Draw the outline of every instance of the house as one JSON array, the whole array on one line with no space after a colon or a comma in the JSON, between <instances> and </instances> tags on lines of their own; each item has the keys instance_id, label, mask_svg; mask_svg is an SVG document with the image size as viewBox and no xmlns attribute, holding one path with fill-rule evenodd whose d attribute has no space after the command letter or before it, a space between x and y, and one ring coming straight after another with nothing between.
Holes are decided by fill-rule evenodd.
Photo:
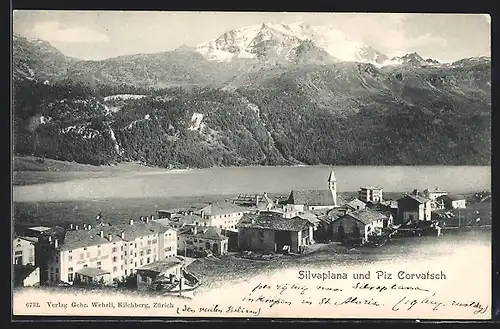
<instances>
[{"instance_id":1,"label":"house","mask_svg":"<svg viewBox=\"0 0 500 329\"><path fill-rule=\"evenodd\" d=\"M75 272L75 276L72 282L75 286L82 285L91 285L98 284L107 285L112 282L112 277L110 272L106 270L100 268L92 267L84 267L79 269Z\"/></svg>"},{"instance_id":2,"label":"house","mask_svg":"<svg viewBox=\"0 0 500 329\"><path fill-rule=\"evenodd\" d=\"M444 195L437 198L436 200L442 204L443 206L444 207L440 209L457 209L462 208L460 209L466 208L466 201L464 196L455 194L447 194L449 195Z\"/></svg>"},{"instance_id":3,"label":"house","mask_svg":"<svg viewBox=\"0 0 500 329\"><path fill-rule=\"evenodd\" d=\"M13 264L22 265L36 265L36 259L35 255L36 249L36 243L38 242L38 238L32 237L17 237L12 240L12 249L13 255L12 260Z\"/></svg>"},{"instance_id":4,"label":"house","mask_svg":"<svg viewBox=\"0 0 500 329\"><path fill-rule=\"evenodd\" d=\"M175 229L150 220L148 216L141 220L110 224L100 223L94 226L85 224L82 229L76 226L58 235L39 236L39 240L41 260L40 262L41 282L65 282L72 285L77 273L82 282L90 282L96 279L107 281L109 271L109 279L122 278L133 274L136 269L142 266L162 259L175 257L177 253L177 233ZM94 271L81 270L85 268L94 269Z\"/></svg>"},{"instance_id":5,"label":"house","mask_svg":"<svg viewBox=\"0 0 500 329\"><path fill-rule=\"evenodd\" d=\"M332 239L335 241L342 241L347 238L362 238L366 241L370 234L381 234L383 228L387 228L390 224L389 219L386 215L367 208L347 212L343 215L333 221L332 226Z\"/></svg>"},{"instance_id":6,"label":"house","mask_svg":"<svg viewBox=\"0 0 500 329\"><path fill-rule=\"evenodd\" d=\"M207 251L215 255L225 255L228 251L229 237L222 234L220 228L213 227L201 227L193 226L180 231L178 235L178 253L187 256L204 256Z\"/></svg>"},{"instance_id":7,"label":"house","mask_svg":"<svg viewBox=\"0 0 500 329\"><path fill-rule=\"evenodd\" d=\"M241 194L232 200L232 203L242 207L258 210L264 211L269 210L275 207L276 203L265 193L262 194Z\"/></svg>"},{"instance_id":8,"label":"house","mask_svg":"<svg viewBox=\"0 0 500 329\"><path fill-rule=\"evenodd\" d=\"M27 265L15 264L13 270L14 270L13 277L13 283L14 287L19 287L38 286L40 283L40 268L32 265Z\"/></svg>"},{"instance_id":9,"label":"house","mask_svg":"<svg viewBox=\"0 0 500 329\"><path fill-rule=\"evenodd\" d=\"M423 192L423 196L431 200L432 201L436 200L437 198L448 194L448 192L440 189L437 187L436 186L435 190L425 189Z\"/></svg>"},{"instance_id":10,"label":"house","mask_svg":"<svg viewBox=\"0 0 500 329\"><path fill-rule=\"evenodd\" d=\"M356 198L346 204L346 207L351 210L356 210L365 209L366 207L366 203Z\"/></svg>"},{"instance_id":11,"label":"house","mask_svg":"<svg viewBox=\"0 0 500 329\"><path fill-rule=\"evenodd\" d=\"M374 202L374 203L383 201L383 189L379 187L368 186L366 187L361 187L358 192L358 197L361 201L366 202Z\"/></svg>"},{"instance_id":12,"label":"house","mask_svg":"<svg viewBox=\"0 0 500 329\"><path fill-rule=\"evenodd\" d=\"M327 181L328 185L328 189L322 190L309 189L303 190L292 190L289 196L287 203L289 207L293 207L295 211L308 211L320 209L331 209L337 206L337 192L336 179L333 169L329 175Z\"/></svg>"},{"instance_id":13,"label":"house","mask_svg":"<svg viewBox=\"0 0 500 329\"><path fill-rule=\"evenodd\" d=\"M422 196L412 194L408 194L398 200L398 206L396 220L396 224L406 224L410 222L425 221L431 221L431 200Z\"/></svg>"},{"instance_id":14,"label":"house","mask_svg":"<svg viewBox=\"0 0 500 329\"><path fill-rule=\"evenodd\" d=\"M313 224L306 219L298 217L286 218L278 214L269 212L254 214L247 214L242 218L238 224L238 246L240 250L245 250L258 251L267 253L274 252L280 252L287 248L293 253L300 253L303 247L314 243L313 234Z\"/></svg>"},{"instance_id":15,"label":"house","mask_svg":"<svg viewBox=\"0 0 500 329\"><path fill-rule=\"evenodd\" d=\"M194 215L200 216L203 220L207 220L210 226L216 227L222 229L231 229L236 230L236 225L245 213L250 212L249 208L245 208L229 202L224 202L220 203L212 203L194 212Z\"/></svg>"},{"instance_id":16,"label":"house","mask_svg":"<svg viewBox=\"0 0 500 329\"><path fill-rule=\"evenodd\" d=\"M152 284L157 283L167 284L171 284L178 283L182 278L182 271L184 266L184 262L176 257L172 259L168 259L155 262L143 266L137 269L137 290L146 290L150 288Z\"/></svg>"}]
</instances>

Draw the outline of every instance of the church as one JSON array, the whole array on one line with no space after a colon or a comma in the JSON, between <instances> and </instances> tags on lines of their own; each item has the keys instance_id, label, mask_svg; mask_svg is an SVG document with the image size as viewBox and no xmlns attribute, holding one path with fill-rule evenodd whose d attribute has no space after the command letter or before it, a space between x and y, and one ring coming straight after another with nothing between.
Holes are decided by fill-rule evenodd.
<instances>
[{"instance_id":1,"label":"church","mask_svg":"<svg viewBox=\"0 0 500 329\"><path fill-rule=\"evenodd\" d=\"M287 208L291 211L298 211L327 210L338 207L339 206L337 196L337 181L333 170L332 169L327 179L328 189L317 190L315 189L303 190L292 190L287 201Z\"/></svg>"}]
</instances>

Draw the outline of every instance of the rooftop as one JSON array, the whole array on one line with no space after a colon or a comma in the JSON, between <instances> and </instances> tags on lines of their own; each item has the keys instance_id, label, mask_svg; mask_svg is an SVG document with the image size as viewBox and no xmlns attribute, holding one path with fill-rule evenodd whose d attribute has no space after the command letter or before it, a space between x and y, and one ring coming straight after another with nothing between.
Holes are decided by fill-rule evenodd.
<instances>
[{"instance_id":1,"label":"rooftop","mask_svg":"<svg viewBox=\"0 0 500 329\"><path fill-rule=\"evenodd\" d=\"M91 277L102 276L100 275L110 274L110 272L105 270L92 267L85 267L76 271L76 273L84 276Z\"/></svg>"},{"instance_id":2,"label":"rooftop","mask_svg":"<svg viewBox=\"0 0 500 329\"><path fill-rule=\"evenodd\" d=\"M465 197L463 195L455 194L450 194L443 196L439 197L439 199L446 198L448 198L453 201L461 200L465 200Z\"/></svg>"},{"instance_id":3,"label":"rooftop","mask_svg":"<svg viewBox=\"0 0 500 329\"><path fill-rule=\"evenodd\" d=\"M279 214L268 212L264 213L254 214L245 214L236 227L241 228L245 228L268 229L280 231L292 231L297 232L302 230L306 227L312 225L307 219L301 218L297 216L292 218L285 218Z\"/></svg>"},{"instance_id":4,"label":"rooftop","mask_svg":"<svg viewBox=\"0 0 500 329\"><path fill-rule=\"evenodd\" d=\"M25 240L32 243L36 243L38 242L38 238L36 237L31 237L21 236L17 238L20 239Z\"/></svg>"},{"instance_id":5,"label":"rooftop","mask_svg":"<svg viewBox=\"0 0 500 329\"><path fill-rule=\"evenodd\" d=\"M361 187L360 189L373 190L382 190L382 188L381 187L369 186L363 186L365 187Z\"/></svg>"},{"instance_id":6,"label":"rooftop","mask_svg":"<svg viewBox=\"0 0 500 329\"><path fill-rule=\"evenodd\" d=\"M220 202L222 203L218 203L210 204L203 208L196 211L197 214L201 214L203 212L204 215L212 216L217 215L221 215L234 213L247 211L248 209L229 202Z\"/></svg>"},{"instance_id":7,"label":"rooftop","mask_svg":"<svg viewBox=\"0 0 500 329\"><path fill-rule=\"evenodd\" d=\"M31 227L27 229L34 231L43 232L47 231L51 229L50 227L41 226L37 226L35 227Z\"/></svg>"},{"instance_id":8,"label":"rooftop","mask_svg":"<svg viewBox=\"0 0 500 329\"><path fill-rule=\"evenodd\" d=\"M425 203L431 200L429 199L419 195L408 194L403 197L404 198L398 199L400 200L406 198L410 198L418 202L419 203Z\"/></svg>"},{"instance_id":9,"label":"rooftop","mask_svg":"<svg viewBox=\"0 0 500 329\"><path fill-rule=\"evenodd\" d=\"M13 276L14 285L21 285L24 280L32 273L37 269L37 267L30 265L21 265L15 264L14 267L14 278Z\"/></svg>"},{"instance_id":10,"label":"rooftop","mask_svg":"<svg viewBox=\"0 0 500 329\"><path fill-rule=\"evenodd\" d=\"M143 266L136 269L139 270L150 271L160 273L164 272L174 267L183 265L185 263L181 260L176 258L172 259L167 259L159 261L154 262Z\"/></svg>"},{"instance_id":11,"label":"rooftop","mask_svg":"<svg viewBox=\"0 0 500 329\"><path fill-rule=\"evenodd\" d=\"M148 223L141 221L134 221L132 225L128 222L124 222L113 224L103 224L100 226L95 226L90 229L67 230L64 237L59 246L60 250L72 250L95 245L111 243L117 241L122 241L121 234L123 231L124 235L124 241L132 241L139 237L165 232L172 227L163 225L155 221L150 220ZM108 235L111 235L112 241L108 240ZM99 236L101 231L103 232L103 237Z\"/></svg>"},{"instance_id":12,"label":"rooftop","mask_svg":"<svg viewBox=\"0 0 500 329\"><path fill-rule=\"evenodd\" d=\"M229 238L220 233L220 229L213 227L196 227L196 234L195 235L194 230L195 228L188 228L180 233L181 235L186 236L194 236L211 240L216 240L220 241L229 239Z\"/></svg>"},{"instance_id":13,"label":"rooftop","mask_svg":"<svg viewBox=\"0 0 500 329\"><path fill-rule=\"evenodd\" d=\"M318 218L318 216L310 212L302 212L297 215L297 216L304 219L308 220L311 223L316 224L320 222L320 221Z\"/></svg>"},{"instance_id":14,"label":"rooftop","mask_svg":"<svg viewBox=\"0 0 500 329\"><path fill-rule=\"evenodd\" d=\"M360 207L364 207L367 205L364 202L356 198L351 201L347 203L347 206L349 206L356 209L358 205Z\"/></svg>"},{"instance_id":15,"label":"rooftop","mask_svg":"<svg viewBox=\"0 0 500 329\"><path fill-rule=\"evenodd\" d=\"M330 206L334 205L334 202L332 193L329 189L327 190L317 190L310 189L306 190L292 190L289 196L288 200L289 204L301 205L316 206Z\"/></svg>"},{"instance_id":16,"label":"rooftop","mask_svg":"<svg viewBox=\"0 0 500 329\"><path fill-rule=\"evenodd\" d=\"M348 212L343 216L341 217L348 216L354 218L360 221L364 224L369 224L375 221L387 218L387 216L381 213L374 211L370 209L366 208L367 209L363 209L352 211L353 212Z\"/></svg>"}]
</instances>

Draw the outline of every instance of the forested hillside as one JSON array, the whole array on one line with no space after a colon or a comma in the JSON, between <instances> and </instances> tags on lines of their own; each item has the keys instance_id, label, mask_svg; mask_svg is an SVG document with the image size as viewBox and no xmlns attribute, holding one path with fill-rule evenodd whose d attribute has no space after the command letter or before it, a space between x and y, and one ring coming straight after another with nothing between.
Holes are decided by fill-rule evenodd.
<instances>
[{"instance_id":1,"label":"forested hillside","mask_svg":"<svg viewBox=\"0 0 500 329\"><path fill-rule=\"evenodd\" d=\"M321 61L326 56L321 49L307 43L298 48L297 57L303 51L319 63L294 61L288 65L245 67L250 62L236 61L229 65L212 63L188 50L150 55L126 56L104 61L89 62L68 58L46 43L34 43L23 38L15 38L14 69L14 153L99 165L127 161L168 168L299 164L365 165L489 165L491 155L491 62L489 58L472 58L444 65L422 60L416 55L404 57L408 64L380 67L367 63Z\"/></svg>"}]
</instances>

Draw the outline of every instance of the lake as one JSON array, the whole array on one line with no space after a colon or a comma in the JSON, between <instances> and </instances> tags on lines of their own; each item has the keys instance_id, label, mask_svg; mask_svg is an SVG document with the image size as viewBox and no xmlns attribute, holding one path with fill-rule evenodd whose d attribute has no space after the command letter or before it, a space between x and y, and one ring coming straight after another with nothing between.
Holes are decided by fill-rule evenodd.
<instances>
[{"instance_id":1,"label":"lake","mask_svg":"<svg viewBox=\"0 0 500 329\"><path fill-rule=\"evenodd\" d=\"M19 202L72 200L114 198L163 197L210 195L265 192L272 193L286 193L293 189L318 189L327 188L327 178L331 169L335 170L338 191L356 191L362 186L371 185L380 186L386 191L409 191L415 188L420 189L439 187L454 192L467 193L491 188L491 167L487 166L324 166L297 166L295 167L246 167L216 168L182 171L168 171L164 170L124 173L114 177L77 179L68 181L14 187L14 201Z\"/></svg>"}]
</instances>

